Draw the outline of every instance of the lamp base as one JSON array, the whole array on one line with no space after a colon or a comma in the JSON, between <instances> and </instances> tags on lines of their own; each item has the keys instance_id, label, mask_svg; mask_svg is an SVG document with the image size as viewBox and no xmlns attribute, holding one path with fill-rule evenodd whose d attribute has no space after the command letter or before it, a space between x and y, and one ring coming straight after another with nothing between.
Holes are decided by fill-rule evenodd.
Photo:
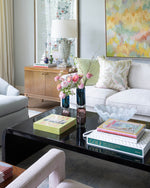
<instances>
[{"instance_id":1,"label":"lamp base","mask_svg":"<svg viewBox=\"0 0 150 188\"><path fill-rule=\"evenodd\" d=\"M66 68L67 66L67 65L64 61L58 64L57 65L58 68Z\"/></svg>"},{"instance_id":2,"label":"lamp base","mask_svg":"<svg viewBox=\"0 0 150 188\"><path fill-rule=\"evenodd\" d=\"M60 43L59 46L59 55L60 57L63 61L59 67L61 66L62 67L67 67L67 59L69 58L71 45L71 41L66 39L67 38L62 38L64 39L61 39L59 43Z\"/></svg>"}]
</instances>

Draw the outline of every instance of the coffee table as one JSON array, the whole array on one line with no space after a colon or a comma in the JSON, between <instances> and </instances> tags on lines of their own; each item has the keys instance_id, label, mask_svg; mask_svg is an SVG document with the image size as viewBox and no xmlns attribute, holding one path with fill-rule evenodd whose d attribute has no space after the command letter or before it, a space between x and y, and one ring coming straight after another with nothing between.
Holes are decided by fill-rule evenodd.
<instances>
[{"instance_id":1,"label":"coffee table","mask_svg":"<svg viewBox=\"0 0 150 188\"><path fill-rule=\"evenodd\" d=\"M66 149L94 157L105 160L124 165L132 167L150 172L150 150L144 158L139 158L132 156L113 151L91 146L88 146L82 136L83 132L94 129L100 124L99 117L97 113L89 112L86 113L86 123L83 125L77 125L67 131L59 136L46 132L39 131L33 129L33 122L38 120L52 113L62 114L62 107L57 107L53 109L36 116L25 121L15 126L6 129L3 134L2 149L2 160L15 165L28 157L39 150L48 145L56 146L61 148ZM76 117L76 110L70 108L70 116ZM148 124L146 128L150 128Z\"/></svg>"}]
</instances>

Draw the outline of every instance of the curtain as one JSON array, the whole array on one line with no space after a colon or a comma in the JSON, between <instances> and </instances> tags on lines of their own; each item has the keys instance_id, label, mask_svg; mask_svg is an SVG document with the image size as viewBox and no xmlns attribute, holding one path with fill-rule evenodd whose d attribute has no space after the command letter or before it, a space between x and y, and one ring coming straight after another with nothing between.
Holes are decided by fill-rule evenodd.
<instances>
[{"instance_id":1,"label":"curtain","mask_svg":"<svg viewBox=\"0 0 150 188\"><path fill-rule=\"evenodd\" d=\"M11 84L14 85L14 68L13 49L13 0L0 0L0 76Z\"/></svg>"}]
</instances>

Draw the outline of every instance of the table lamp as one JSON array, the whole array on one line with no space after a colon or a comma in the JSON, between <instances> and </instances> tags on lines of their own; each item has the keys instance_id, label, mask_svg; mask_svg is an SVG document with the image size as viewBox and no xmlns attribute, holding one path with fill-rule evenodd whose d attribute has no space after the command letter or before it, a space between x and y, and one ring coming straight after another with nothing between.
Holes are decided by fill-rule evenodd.
<instances>
[{"instance_id":1,"label":"table lamp","mask_svg":"<svg viewBox=\"0 0 150 188\"><path fill-rule=\"evenodd\" d=\"M71 19L69 20L52 20L51 34L51 38L59 38L59 55L62 60L63 58L63 63L58 67L67 67L67 60L70 54L71 40L68 39L71 38L75 38L77 37L77 33L76 20L71 20Z\"/></svg>"}]
</instances>

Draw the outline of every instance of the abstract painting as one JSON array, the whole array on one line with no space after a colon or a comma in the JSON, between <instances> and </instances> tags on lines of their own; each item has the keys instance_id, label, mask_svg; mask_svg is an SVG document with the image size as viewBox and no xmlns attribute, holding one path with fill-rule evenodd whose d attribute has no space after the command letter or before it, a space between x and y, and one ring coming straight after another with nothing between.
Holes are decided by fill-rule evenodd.
<instances>
[{"instance_id":1,"label":"abstract painting","mask_svg":"<svg viewBox=\"0 0 150 188\"><path fill-rule=\"evenodd\" d=\"M109 57L121 57L142 58L150 58L150 0L106 0L105 4L106 8L106 56Z\"/></svg>"}]
</instances>

